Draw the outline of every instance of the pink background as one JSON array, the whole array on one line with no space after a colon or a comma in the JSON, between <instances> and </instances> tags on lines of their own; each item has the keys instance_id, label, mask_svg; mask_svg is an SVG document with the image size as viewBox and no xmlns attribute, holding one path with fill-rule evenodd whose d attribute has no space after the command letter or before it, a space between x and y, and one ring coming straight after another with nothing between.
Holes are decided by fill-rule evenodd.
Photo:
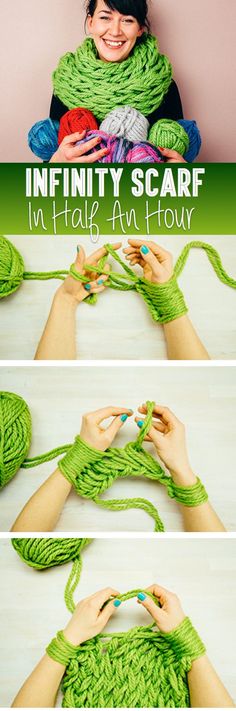
<instances>
[{"instance_id":1,"label":"pink background","mask_svg":"<svg viewBox=\"0 0 236 711\"><path fill-rule=\"evenodd\" d=\"M236 46L235 37L236 15L236 0L152 0L150 14L153 32L158 36L161 50L170 56L174 69L174 76L178 84L183 102L185 118L195 118L202 132L203 146L198 160L209 162L236 162L236 131L235 126L236 104L235 79L236 71ZM82 0L1 0L1 85L2 106L1 117L0 161L33 161L34 157L27 145L27 133L33 123L48 116L52 88L50 76L61 55L67 51L73 51L83 38L84 4Z\"/></svg>"}]
</instances>

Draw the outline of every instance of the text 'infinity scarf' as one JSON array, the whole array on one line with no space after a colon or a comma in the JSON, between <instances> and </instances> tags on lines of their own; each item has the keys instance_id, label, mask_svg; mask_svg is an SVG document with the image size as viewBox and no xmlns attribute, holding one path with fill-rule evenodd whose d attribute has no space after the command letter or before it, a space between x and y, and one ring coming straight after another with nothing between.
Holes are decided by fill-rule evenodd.
<instances>
[{"instance_id":1,"label":"text 'infinity scarf'","mask_svg":"<svg viewBox=\"0 0 236 711\"><path fill-rule=\"evenodd\" d=\"M60 60L57 68L53 75L54 94L70 109L82 106L92 111L99 120L103 120L110 111L118 106L129 105L147 116L160 106L170 85L172 77L172 69L169 59L164 55L159 53L157 41L155 37L149 34L145 34L141 42L136 44L128 58L121 62L105 62L99 59L94 42L91 38L87 38L77 49L74 53L68 52Z\"/></svg>"}]
</instances>

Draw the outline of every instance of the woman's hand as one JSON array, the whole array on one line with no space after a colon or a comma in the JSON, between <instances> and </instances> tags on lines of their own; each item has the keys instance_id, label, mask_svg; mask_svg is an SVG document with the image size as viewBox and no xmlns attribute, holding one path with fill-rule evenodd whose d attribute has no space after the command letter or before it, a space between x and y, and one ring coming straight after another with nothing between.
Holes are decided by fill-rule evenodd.
<instances>
[{"instance_id":1,"label":"woman's hand","mask_svg":"<svg viewBox=\"0 0 236 711\"><path fill-rule=\"evenodd\" d=\"M155 405L152 424L148 434L144 440L153 442L158 455L170 472L175 483L180 486L190 486L196 483L197 479L191 469L188 457L184 424L178 420L176 416L166 407L159 405ZM142 405L139 409L140 414L146 414L147 410L146 405ZM140 428L143 421L137 417L136 422Z\"/></svg>"},{"instance_id":2,"label":"woman's hand","mask_svg":"<svg viewBox=\"0 0 236 711\"><path fill-rule=\"evenodd\" d=\"M79 246L77 248L77 256L74 265L76 271L84 276L88 279L88 283L84 283L76 279L70 275L66 278L57 291L57 293L65 295L72 298L78 304L87 298L91 294L100 293L104 291L109 275L107 274L98 275L94 272L84 268L84 264L97 267L100 260L103 257L107 254L106 249L103 247L94 252L90 256L86 257L83 247ZM115 250L119 249L122 243L117 243L112 245ZM104 271L109 272L109 264L107 263L104 267Z\"/></svg>"},{"instance_id":3,"label":"woman's hand","mask_svg":"<svg viewBox=\"0 0 236 711\"><path fill-rule=\"evenodd\" d=\"M152 241L145 241L137 239L129 239L128 241L130 246L124 249L123 251L131 266L138 264L141 266L144 272L144 278L153 283L165 283L173 276L173 259L171 253L167 251Z\"/></svg>"},{"instance_id":4,"label":"woman's hand","mask_svg":"<svg viewBox=\"0 0 236 711\"><path fill-rule=\"evenodd\" d=\"M183 156L176 151L171 149L159 147L158 145L158 149L161 153L164 158L166 158L166 163L187 163L187 162L183 157Z\"/></svg>"},{"instance_id":5,"label":"woman's hand","mask_svg":"<svg viewBox=\"0 0 236 711\"><path fill-rule=\"evenodd\" d=\"M59 147L50 160L50 163L61 163L65 162L74 163L95 163L109 153L109 149L100 149L89 155L86 154L92 149L100 144L101 140L99 136L92 139L86 143L78 145L76 143L86 137L86 130L81 133L77 132L69 135L64 138Z\"/></svg>"},{"instance_id":6,"label":"woman's hand","mask_svg":"<svg viewBox=\"0 0 236 711\"><path fill-rule=\"evenodd\" d=\"M134 413L131 409L115 407L110 406L84 415L82 419L82 425L80 433L81 438L89 445L99 450L104 451L111 445L116 435L128 418ZM114 417L112 422L106 429L101 426L103 421L110 417Z\"/></svg>"},{"instance_id":7,"label":"woman's hand","mask_svg":"<svg viewBox=\"0 0 236 711\"><path fill-rule=\"evenodd\" d=\"M87 640L91 639L100 633L104 628L112 615L119 607L120 601L113 600L107 602L110 598L112 596L116 597L120 593L118 591L111 588L106 588L81 601L77 606L68 624L64 630L64 634L67 640L74 645L78 646ZM102 609L106 602L104 609Z\"/></svg>"},{"instance_id":8,"label":"woman's hand","mask_svg":"<svg viewBox=\"0 0 236 711\"><path fill-rule=\"evenodd\" d=\"M146 589L150 592L157 598L160 606L157 606L153 600L148 596L144 597L145 591L138 596L138 602L144 606L157 624L160 631L164 633L172 632L175 629L182 623L185 618L185 615L182 609L181 604L177 596L173 593L158 585L154 584Z\"/></svg>"}]
</instances>

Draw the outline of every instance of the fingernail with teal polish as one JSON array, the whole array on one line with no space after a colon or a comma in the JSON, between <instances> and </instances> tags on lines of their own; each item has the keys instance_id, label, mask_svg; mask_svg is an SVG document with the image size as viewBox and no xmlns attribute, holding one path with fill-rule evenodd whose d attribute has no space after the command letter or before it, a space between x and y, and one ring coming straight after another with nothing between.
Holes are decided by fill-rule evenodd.
<instances>
[{"instance_id":1,"label":"fingernail with teal polish","mask_svg":"<svg viewBox=\"0 0 236 711\"><path fill-rule=\"evenodd\" d=\"M117 599L118 600L113 601L115 602L113 603L116 608L117 608L121 605L121 601Z\"/></svg>"},{"instance_id":2,"label":"fingernail with teal polish","mask_svg":"<svg viewBox=\"0 0 236 711\"><path fill-rule=\"evenodd\" d=\"M77 253L81 252L80 251L80 247L81 246L77 245Z\"/></svg>"},{"instance_id":3,"label":"fingernail with teal polish","mask_svg":"<svg viewBox=\"0 0 236 711\"><path fill-rule=\"evenodd\" d=\"M142 428L144 423L144 422L140 420L140 421L137 422L137 426L140 428Z\"/></svg>"},{"instance_id":4,"label":"fingernail with teal polish","mask_svg":"<svg viewBox=\"0 0 236 711\"><path fill-rule=\"evenodd\" d=\"M84 286L85 290L90 291L91 289L91 285L89 284L85 284Z\"/></svg>"},{"instance_id":5,"label":"fingernail with teal polish","mask_svg":"<svg viewBox=\"0 0 236 711\"><path fill-rule=\"evenodd\" d=\"M138 593L138 594L137 596L140 601L144 601L146 599L146 595L143 593Z\"/></svg>"},{"instance_id":6,"label":"fingernail with teal polish","mask_svg":"<svg viewBox=\"0 0 236 711\"><path fill-rule=\"evenodd\" d=\"M120 419L121 419L122 422L126 422L127 418L128 420L128 415L127 414L123 414Z\"/></svg>"},{"instance_id":7,"label":"fingernail with teal polish","mask_svg":"<svg viewBox=\"0 0 236 711\"><path fill-rule=\"evenodd\" d=\"M103 285L104 281L103 283L103 279L99 279L101 280L97 280L99 281L97 282L99 286L102 285Z\"/></svg>"},{"instance_id":8,"label":"fingernail with teal polish","mask_svg":"<svg viewBox=\"0 0 236 711\"><path fill-rule=\"evenodd\" d=\"M148 247L147 247L144 245L142 246L140 251L144 254L145 254L145 255L149 253L149 251Z\"/></svg>"}]
</instances>

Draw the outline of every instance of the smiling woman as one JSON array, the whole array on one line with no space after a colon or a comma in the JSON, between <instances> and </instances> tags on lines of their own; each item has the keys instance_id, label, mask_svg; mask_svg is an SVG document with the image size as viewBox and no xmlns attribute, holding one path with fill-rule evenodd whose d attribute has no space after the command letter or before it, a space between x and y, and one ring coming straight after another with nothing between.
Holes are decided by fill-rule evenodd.
<instances>
[{"instance_id":1,"label":"smiling woman","mask_svg":"<svg viewBox=\"0 0 236 711\"><path fill-rule=\"evenodd\" d=\"M160 54L156 38L149 32L148 11L148 4L146 0L88 0L86 7L86 27L89 35L74 53L69 52L60 59L58 66L53 75L53 86L54 90L49 117L54 120L60 120L67 111L78 107L82 107L92 111L99 124L111 110L121 106L130 106L143 114L151 126L161 118L178 120L183 118L182 106L177 86L172 78L172 67L167 56ZM72 134L64 139L50 161L55 162L83 162L86 154L86 162L96 162L107 154L108 149L99 150L100 136L82 145L76 145L79 139L86 135L82 134ZM183 158L174 151L165 149L162 155L177 162L183 162ZM89 155L90 150L96 145L99 149Z\"/></svg>"}]
</instances>

